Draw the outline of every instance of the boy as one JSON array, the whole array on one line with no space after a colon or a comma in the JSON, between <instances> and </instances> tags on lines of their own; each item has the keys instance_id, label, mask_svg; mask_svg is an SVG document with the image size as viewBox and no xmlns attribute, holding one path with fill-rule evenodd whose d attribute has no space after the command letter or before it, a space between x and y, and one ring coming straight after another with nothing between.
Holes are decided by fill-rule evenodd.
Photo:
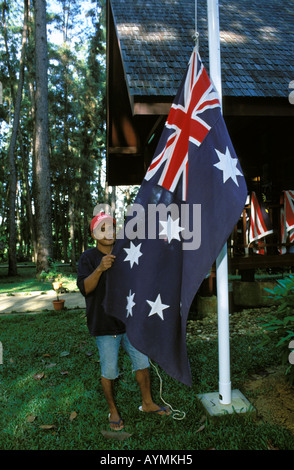
<instances>
[{"instance_id":1,"label":"boy","mask_svg":"<svg viewBox=\"0 0 294 470\"><path fill-rule=\"evenodd\" d=\"M100 213L91 220L91 237L96 240L96 247L86 250L81 256L79 262L77 284L86 301L87 323L90 334L95 337L99 352L101 368L101 382L103 391L109 407L109 425L112 430L121 430L124 426L114 400L113 388L115 380L119 374L117 362L120 344L130 356L142 396L142 402L141 411L156 413L162 415L171 413L164 407L160 407L153 402L150 389L149 364L148 358L132 346L127 337L124 323L117 319L105 313L102 304L105 292L105 273L115 261L115 256L111 254L115 239L115 221L111 216L104 213Z\"/></svg>"}]
</instances>

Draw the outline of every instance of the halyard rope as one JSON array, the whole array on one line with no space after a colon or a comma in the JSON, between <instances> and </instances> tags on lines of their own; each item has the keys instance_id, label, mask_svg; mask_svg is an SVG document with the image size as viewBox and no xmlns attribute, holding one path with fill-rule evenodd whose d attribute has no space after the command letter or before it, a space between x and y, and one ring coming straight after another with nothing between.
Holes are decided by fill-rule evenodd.
<instances>
[{"instance_id":1,"label":"halyard rope","mask_svg":"<svg viewBox=\"0 0 294 470\"><path fill-rule=\"evenodd\" d=\"M185 418L186 417L186 413L183 411L173 409L171 405L164 400L162 396L162 379L159 373L157 368L152 362L149 357L149 361L152 366L155 370L159 378L160 382L160 397L163 403L168 406L171 410L173 414L172 413L172 418L176 420L181 420Z\"/></svg>"}]
</instances>

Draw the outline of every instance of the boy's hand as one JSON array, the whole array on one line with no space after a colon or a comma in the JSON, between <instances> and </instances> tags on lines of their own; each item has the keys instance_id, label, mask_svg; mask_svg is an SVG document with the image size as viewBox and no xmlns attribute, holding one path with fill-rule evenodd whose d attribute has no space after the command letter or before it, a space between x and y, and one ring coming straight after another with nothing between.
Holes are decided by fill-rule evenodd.
<instances>
[{"instance_id":1,"label":"boy's hand","mask_svg":"<svg viewBox=\"0 0 294 470\"><path fill-rule=\"evenodd\" d=\"M109 255L105 255L102 259L100 263L100 264L97 269L102 272L107 270L112 266L115 259L115 256L110 254Z\"/></svg>"}]
</instances>

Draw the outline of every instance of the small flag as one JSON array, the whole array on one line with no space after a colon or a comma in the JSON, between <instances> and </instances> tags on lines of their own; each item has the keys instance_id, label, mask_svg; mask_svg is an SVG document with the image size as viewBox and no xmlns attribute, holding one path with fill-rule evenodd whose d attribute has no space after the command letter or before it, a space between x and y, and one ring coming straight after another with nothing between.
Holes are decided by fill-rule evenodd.
<instances>
[{"instance_id":1,"label":"small flag","mask_svg":"<svg viewBox=\"0 0 294 470\"><path fill-rule=\"evenodd\" d=\"M288 240L291 245L294 241L294 190L283 191L283 197L284 203L281 209L281 239L282 243L286 243L288 238ZM283 255L287 251L285 246L282 246L280 251Z\"/></svg>"},{"instance_id":2,"label":"small flag","mask_svg":"<svg viewBox=\"0 0 294 470\"><path fill-rule=\"evenodd\" d=\"M281 245L279 249L280 254L285 254L287 251L287 249L285 245L287 241L287 231L286 227L285 210L283 206L280 211L280 219L281 237Z\"/></svg>"},{"instance_id":3,"label":"small flag","mask_svg":"<svg viewBox=\"0 0 294 470\"><path fill-rule=\"evenodd\" d=\"M294 190L287 190L289 191L284 191L284 206L285 214L286 228L288 232L292 231L294 228Z\"/></svg>"},{"instance_id":4,"label":"small flag","mask_svg":"<svg viewBox=\"0 0 294 470\"><path fill-rule=\"evenodd\" d=\"M258 246L261 242L259 240L273 233L272 225L271 223L269 211L261 200L259 200L255 192L252 192L251 199L251 212L250 221L249 240L249 244L257 243L256 253L264 254L264 249L262 245Z\"/></svg>"}]
</instances>

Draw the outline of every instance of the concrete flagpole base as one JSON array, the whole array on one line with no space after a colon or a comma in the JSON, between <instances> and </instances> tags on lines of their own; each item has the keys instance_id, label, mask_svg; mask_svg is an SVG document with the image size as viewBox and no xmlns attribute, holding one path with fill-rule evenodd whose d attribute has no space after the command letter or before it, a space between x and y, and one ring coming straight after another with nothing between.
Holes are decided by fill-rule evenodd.
<instances>
[{"instance_id":1,"label":"concrete flagpole base","mask_svg":"<svg viewBox=\"0 0 294 470\"><path fill-rule=\"evenodd\" d=\"M218 392L214 392L202 394L196 395L210 416L221 416L226 414L243 413L251 412L255 410L251 403L247 399L237 388L231 392L231 404L225 404L221 403L220 398Z\"/></svg>"}]
</instances>

